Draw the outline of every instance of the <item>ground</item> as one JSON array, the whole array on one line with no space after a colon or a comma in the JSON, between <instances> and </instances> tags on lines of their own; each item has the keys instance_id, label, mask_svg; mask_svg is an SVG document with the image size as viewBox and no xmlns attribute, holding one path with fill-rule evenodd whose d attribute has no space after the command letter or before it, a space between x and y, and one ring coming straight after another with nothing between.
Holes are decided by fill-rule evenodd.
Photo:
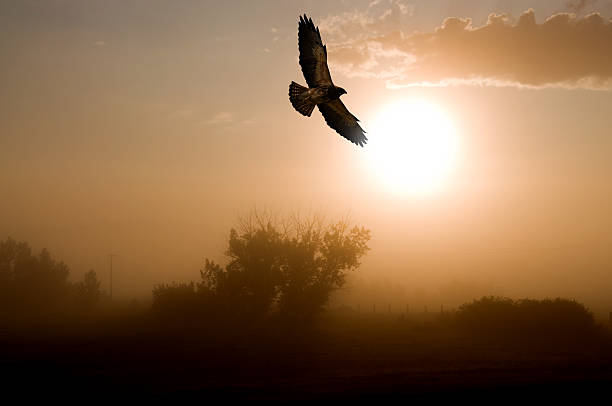
<instances>
[{"instance_id":1,"label":"ground","mask_svg":"<svg viewBox=\"0 0 612 406\"><path fill-rule=\"evenodd\" d=\"M313 323L290 323L274 320L238 326L226 323L203 326L193 319L163 320L147 315L39 322L35 324L5 327L1 334L0 355L4 372L4 393L16 392L25 397L37 396L99 400L106 397L166 398L172 400L249 399L262 400L369 399L373 400L398 398L431 400L468 398L489 401L523 401L536 398L584 401L588 397L607 394L612 382L612 346L608 336L578 341L535 340L530 342L478 337L450 328L435 320L377 315L326 315Z\"/></svg>"}]
</instances>

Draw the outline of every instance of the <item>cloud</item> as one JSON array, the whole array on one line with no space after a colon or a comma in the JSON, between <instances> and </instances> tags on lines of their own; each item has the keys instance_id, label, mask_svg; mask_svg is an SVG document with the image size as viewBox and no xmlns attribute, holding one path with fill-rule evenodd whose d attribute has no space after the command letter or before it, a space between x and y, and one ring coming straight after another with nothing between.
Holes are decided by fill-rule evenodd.
<instances>
[{"instance_id":1,"label":"cloud","mask_svg":"<svg viewBox=\"0 0 612 406\"><path fill-rule=\"evenodd\" d=\"M239 117L237 117L235 113L223 111L218 113L206 120L200 122L200 125L207 126L216 126L226 131L236 131L244 129L253 126L257 122L252 118L246 119L242 119Z\"/></svg>"},{"instance_id":2,"label":"cloud","mask_svg":"<svg viewBox=\"0 0 612 406\"><path fill-rule=\"evenodd\" d=\"M566 9L577 14L583 11L588 6L597 2L599 0L571 0L566 3Z\"/></svg>"},{"instance_id":3,"label":"cloud","mask_svg":"<svg viewBox=\"0 0 612 406\"><path fill-rule=\"evenodd\" d=\"M201 124L206 125L213 125L226 124L230 123L234 121L234 117L233 113L229 112L219 112L210 118L201 122Z\"/></svg>"},{"instance_id":4,"label":"cloud","mask_svg":"<svg viewBox=\"0 0 612 406\"><path fill-rule=\"evenodd\" d=\"M357 38L363 39L369 35L376 35L394 28L398 29L404 25L414 14L414 5L405 2L401 0L390 0L386 1L378 0L374 0L369 5L367 10L356 10L338 15L333 15L326 18L322 19L319 26L321 31L328 35L336 36L336 40L345 41L351 41Z\"/></svg>"},{"instance_id":5,"label":"cloud","mask_svg":"<svg viewBox=\"0 0 612 406\"><path fill-rule=\"evenodd\" d=\"M452 84L507 85L533 87L554 87L604 89L612 89L612 22L595 13L579 18L573 14L561 13L551 16L541 23L536 23L535 12L531 9L526 11L516 20L505 14L491 14L483 26L473 27L470 18L448 17L434 32L406 34L404 26L398 28L380 24L376 26L378 31L373 33L367 32L367 26L376 23L371 20L358 20L355 15L340 15L334 22L341 32L331 31L329 46L330 66L349 76L385 78L389 87L428 85L438 86Z\"/></svg>"}]
</instances>

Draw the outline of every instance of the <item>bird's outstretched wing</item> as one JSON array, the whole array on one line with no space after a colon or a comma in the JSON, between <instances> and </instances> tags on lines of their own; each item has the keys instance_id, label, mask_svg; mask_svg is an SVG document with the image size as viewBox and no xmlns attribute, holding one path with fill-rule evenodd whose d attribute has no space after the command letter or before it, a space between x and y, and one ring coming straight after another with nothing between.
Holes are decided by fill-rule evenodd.
<instances>
[{"instance_id":1,"label":"bird's outstretched wing","mask_svg":"<svg viewBox=\"0 0 612 406\"><path fill-rule=\"evenodd\" d=\"M316 87L333 85L327 63L327 55L326 48L322 43L318 27L315 27L311 19L305 15L300 17L298 32L299 62L304 76L309 87L313 88Z\"/></svg>"},{"instance_id":2,"label":"bird's outstretched wing","mask_svg":"<svg viewBox=\"0 0 612 406\"><path fill-rule=\"evenodd\" d=\"M330 102L317 105L325 120L328 125L342 136L355 144L362 146L367 143L367 139L365 135L365 131L361 128L356 117L350 113L340 99L336 99Z\"/></svg>"}]
</instances>

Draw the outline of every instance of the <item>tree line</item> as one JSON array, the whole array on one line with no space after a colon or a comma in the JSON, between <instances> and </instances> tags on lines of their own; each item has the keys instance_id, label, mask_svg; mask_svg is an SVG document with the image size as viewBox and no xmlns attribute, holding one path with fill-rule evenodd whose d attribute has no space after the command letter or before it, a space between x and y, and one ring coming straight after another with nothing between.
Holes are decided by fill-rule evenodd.
<instances>
[{"instance_id":1,"label":"tree line","mask_svg":"<svg viewBox=\"0 0 612 406\"><path fill-rule=\"evenodd\" d=\"M180 283L176 282L157 285L152 290L152 309L154 314L176 318L188 317L204 320L260 319L270 315L296 320L311 319L325 309L333 292L345 285L347 275L359 268L361 259L369 250L370 230L360 226L355 226L344 220L329 222L315 216L304 218L296 216L280 219L266 213L255 212L239 220L238 225L230 230L225 253L225 263L221 264L206 258L197 282ZM69 282L70 269L63 262L54 260L46 249L35 255L27 243L8 239L0 242L0 315L26 313L40 313L74 311L89 311L95 308L104 296L96 272L90 269L79 282ZM486 336L493 334L510 337L542 335L542 333L575 337L594 332L596 327L593 315L584 305L568 299L522 300L489 296L462 305L456 312L442 314L452 325Z\"/></svg>"},{"instance_id":2,"label":"tree line","mask_svg":"<svg viewBox=\"0 0 612 406\"><path fill-rule=\"evenodd\" d=\"M44 249L38 254L33 253L32 249L27 242L18 242L10 237L0 243L0 313L44 313L74 310L91 310L97 305L102 295L98 278L95 271L91 270L84 275L83 280L74 283L69 281L70 270L65 263L53 259L48 250Z\"/></svg>"},{"instance_id":3,"label":"tree line","mask_svg":"<svg viewBox=\"0 0 612 406\"><path fill-rule=\"evenodd\" d=\"M279 219L265 212L253 212L247 217L240 218L236 227L230 230L225 253L227 262L222 265L206 258L198 282L161 284L154 287L152 309L155 313L175 316L260 318L273 313L300 319L309 318L324 310L332 292L344 286L347 274L358 269L361 257L367 253L370 231L363 227L351 226L348 221L326 222L316 215L305 218L295 216ZM55 260L46 249L36 254L27 242L18 242L11 238L0 242L0 314L38 314L93 310L104 296L96 272L92 270L86 273L81 281L73 282L69 280L70 270L64 262Z\"/></svg>"}]
</instances>

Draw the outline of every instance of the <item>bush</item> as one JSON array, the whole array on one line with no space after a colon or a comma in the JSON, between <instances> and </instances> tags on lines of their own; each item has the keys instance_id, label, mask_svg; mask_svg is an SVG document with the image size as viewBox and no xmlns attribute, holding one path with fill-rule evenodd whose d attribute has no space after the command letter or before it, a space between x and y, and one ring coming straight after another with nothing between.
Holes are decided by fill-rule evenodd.
<instances>
[{"instance_id":1,"label":"bush","mask_svg":"<svg viewBox=\"0 0 612 406\"><path fill-rule=\"evenodd\" d=\"M567 339L574 339L593 335L597 329L592 313L583 305L573 300L557 298L555 299L535 300L530 299L514 300L508 298L488 296L463 305L455 315L455 320L458 325L471 331L488 336L505 336L509 338L548 338L553 337Z\"/></svg>"},{"instance_id":2,"label":"bush","mask_svg":"<svg viewBox=\"0 0 612 406\"><path fill-rule=\"evenodd\" d=\"M153 302L152 306L154 310L166 313L176 314L193 313L199 306L199 298L195 290L195 286L193 282L187 283L178 283L174 282L171 284L160 284L155 286L153 290Z\"/></svg>"}]
</instances>

